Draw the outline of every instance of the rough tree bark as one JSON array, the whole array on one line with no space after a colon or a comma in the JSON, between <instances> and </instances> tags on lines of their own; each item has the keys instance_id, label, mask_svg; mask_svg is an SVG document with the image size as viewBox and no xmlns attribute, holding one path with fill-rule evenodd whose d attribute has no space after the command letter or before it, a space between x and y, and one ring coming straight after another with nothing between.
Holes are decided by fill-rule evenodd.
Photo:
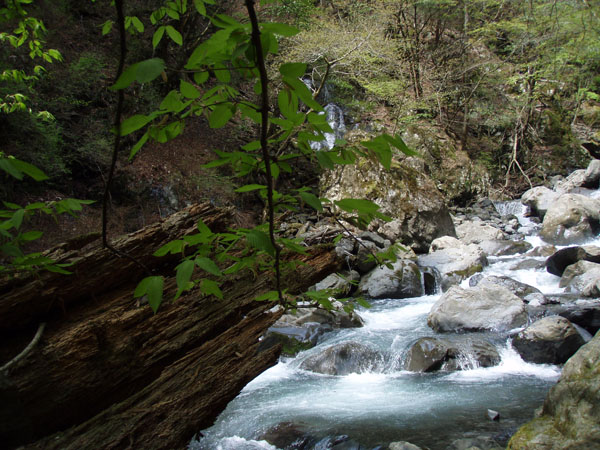
<instances>
[{"instance_id":1,"label":"rough tree bark","mask_svg":"<svg viewBox=\"0 0 600 450\"><path fill-rule=\"evenodd\" d=\"M198 431L211 425L215 418L249 381L277 361L279 347L259 351L259 338L281 313L270 309L272 304L252 300L256 295L270 289L271 278L267 274L256 277L246 275L227 280L223 288L224 300L220 301L191 292L174 302L165 302L155 316L147 305L138 306L132 297L133 289L144 273L133 263L99 247L99 242L87 251L58 249L54 252L65 260L75 260L74 275L43 274L39 279L21 280L2 287L0 305L0 328L5 344L0 355L0 366L20 352L27 344L41 320L48 323L37 347L9 370L0 374L0 442L7 447L79 449L84 448L181 448ZM229 215L226 210L216 210L208 205L196 205L156 224L114 242L115 247L141 258L153 270L169 275L177 260L151 257L152 252L167 241L193 231L199 217L214 230L227 226ZM319 247L302 257L305 262L288 281L291 292L302 290L339 268L339 261L329 248ZM165 281L167 294L176 290L174 277Z\"/></svg>"}]
</instances>

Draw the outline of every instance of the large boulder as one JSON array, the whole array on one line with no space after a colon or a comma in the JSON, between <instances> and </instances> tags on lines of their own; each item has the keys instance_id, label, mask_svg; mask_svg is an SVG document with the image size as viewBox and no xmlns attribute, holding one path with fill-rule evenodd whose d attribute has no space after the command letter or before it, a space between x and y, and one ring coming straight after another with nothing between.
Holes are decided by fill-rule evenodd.
<instances>
[{"instance_id":1,"label":"large boulder","mask_svg":"<svg viewBox=\"0 0 600 450\"><path fill-rule=\"evenodd\" d=\"M553 244L562 245L576 244L588 240L597 235L600 230L600 200L588 198L582 195L576 194L564 194L559 197L549 208L544 218L540 235L545 241Z\"/></svg>"},{"instance_id":2,"label":"large boulder","mask_svg":"<svg viewBox=\"0 0 600 450\"><path fill-rule=\"evenodd\" d=\"M432 267L438 270L442 279L442 289L446 290L451 286L459 283L463 280L483 270L488 263L486 256L480 248L475 244L470 244L457 247L448 247L424 255L420 255L417 260L420 267Z\"/></svg>"},{"instance_id":3,"label":"large boulder","mask_svg":"<svg viewBox=\"0 0 600 450\"><path fill-rule=\"evenodd\" d=\"M600 264L588 261L581 260L567 267L564 272L559 284L560 287L565 287L567 292L576 292L588 297L600 297Z\"/></svg>"},{"instance_id":4,"label":"large boulder","mask_svg":"<svg viewBox=\"0 0 600 450\"><path fill-rule=\"evenodd\" d=\"M479 220L480 221L465 221L456 227L456 233L458 238L463 242L467 244L475 243L476 244L486 240L497 240L504 239L505 235L503 231L484 222Z\"/></svg>"},{"instance_id":5,"label":"large boulder","mask_svg":"<svg viewBox=\"0 0 600 450\"><path fill-rule=\"evenodd\" d=\"M550 206L557 200L560 195L554 191L544 186L538 186L527 191L522 195L521 202L528 207L530 215L543 219Z\"/></svg>"},{"instance_id":6,"label":"large boulder","mask_svg":"<svg viewBox=\"0 0 600 450\"><path fill-rule=\"evenodd\" d=\"M375 350L365 345L355 342L346 342L331 346L318 353L310 356L301 363L300 367L301 369L323 374L332 375L347 375L351 373L361 373L375 371L380 371L383 367L384 359L382 354Z\"/></svg>"},{"instance_id":7,"label":"large boulder","mask_svg":"<svg viewBox=\"0 0 600 450\"><path fill-rule=\"evenodd\" d=\"M454 226L442 194L438 190L432 180L422 172L414 169L407 164L403 164L393 161L389 171L367 159L362 159L356 165L341 166L322 175L320 182L321 193L330 200L339 200L343 198L365 198L373 201L381 207L380 211L394 219L378 230L389 240L403 242L412 247L415 251L426 252L432 240L442 235L455 235Z\"/></svg>"},{"instance_id":8,"label":"large boulder","mask_svg":"<svg viewBox=\"0 0 600 450\"><path fill-rule=\"evenodd\" d=\"M574 192L585 185L586 179L586 169L578 169L569 174L566 178L560 180L555 184L554 189L558 194Z\"/></svg>"},{"instance_id":9,"label":"large boulder","mask_svg":"<svg viewBox=\"0 0 600 450\"><path fill-rule=\"evenodd\" d=\"M423 295L424 291L421 272L415 262L408 260L400 260L392 264L392 269L385 266L376 268L361 280L358 290L359 294L375 299L380 298L398 298L417 297Z\"/></svg>"},{"instance_id":10,"label":"large boulder","mask_svg":"<svg viewBox=\"0 0 600 450\"><path fill-rule=\"evenodd\" d=\"M581 260L589 261L597 263L600 263L600 248L593 246L584 246L580 247L576 246L572 246L558 250L545 261L546 268L549 273L561 277L568 266L576 263Z\"/></svg>"},{"instance_id":11,"label":"large boulder","mask_svg":"<svg viewBox=\"0 0 600 450\"><path fill-rule=\"evenodd\" d=\"M584 183L584 187L592 189L598 189L600 186L600 160L596 159L592 159L589 164L585 172Z\"/></svg>"},{"instance_id":12,"label":"large boulder","mask_svg":"<svg viewBox=\"0 0 600 450\"><path fill-rule=\"evenodd\" d=\"M472 339L450 340L431 337L425 337L418 340L412 345L407 354L405 365L406 370L417 372L430 372L440 370L452 370L471 369L475 367L489 367L500 363L500 357L495 347L484 339Z\"/></svg>"},{"instance_id":13,"label":"large boulder","mask_svg":"<svg viewBox=\"0 0 600 450\"><path fill-rule=\"evenodd\" d=\"M485 285L469 289L454 286L439 298L430 311L427 323L434 330L440 332L451 332L489 330L503 331L524 325L527 321L527 314L522 300L503 286Z\"/></svg>"},{"instance_id":14,"label":"large boulder","mask_svg":"<svg viewBox=\"0 0 600 450\"><path fill-rule=\"evenodd\" d=\"M510 441L507 448L511 450L531 450L594 449L600 448L600 381L600 334L597 333L593 339L578 350L576 354L567 361L562 371L561 377L557 384L551 388L544 402L541 415L520 428Z\"/></svg>"},{"instance_id":15,"label":"large boulder","mask_svg":"<svg viewBox=\"0 0 600 450\"><path fill-rule=\"evenodd\" d=\"M355 312L349 313L343 310L343 304L340 302L333 302L334 310L328 311L311 307L301 306L292 311L285 313L275 324L276 327L301 326L313 323L330 326L332 328L353 328L362 327L364 323L361 317Z\"/></svg>"},{"instance_id":16,"label":"large boulder","mask_svg":"<svg viewBox=\"0 0 600 450\"><path fill-rule=\"evenodd\" d=\"M492 240L484 240L478 243L478 245L487 256L502 256L519 254L524 253L532 249L533 246L528 242L523 240L517 241L502 239L496 239Z\"/></svg>"},{"instance_id":17,"label":"large boulder","mask_svg":"<svg viewBox=\"0 0 600 450\"><path fill-rule=\"evenodd\" d=\"M545 363L550 364L563 364L584 344L584 340L571 322L564 318L559 316L547 316L535 322L520 332L514 337L512 342L513 346L525 361L541 364Z\"/></svg>"},{"instance_id":18,"label":"large boulder","mask_svg":"<svg viewBox=\"0 0 600 450\"><path fill-rule=\"evenodd\" d=\"M471 287L478 286L492 285L504 287L523 300L527 297L533 294L538 295L543 293L538 289L525 283L520 282L507 276L483 276L483 274L478 274L469 279L469 284Z\"/></svg>"},{"instance_id":19,"label":"large boulder","mask_svg":"<svg viewBox=\"0 0 600 450\"><path fill-rule=\"evenodd\" d=\"M355 271L350 271L339 274L337 273L331 274L315 285L315 290L319 291L326 290L330 292L331 296L338 298L348 297L353 290L354 286L360 278L360 275Z\"/></svg>"}]
</instances>

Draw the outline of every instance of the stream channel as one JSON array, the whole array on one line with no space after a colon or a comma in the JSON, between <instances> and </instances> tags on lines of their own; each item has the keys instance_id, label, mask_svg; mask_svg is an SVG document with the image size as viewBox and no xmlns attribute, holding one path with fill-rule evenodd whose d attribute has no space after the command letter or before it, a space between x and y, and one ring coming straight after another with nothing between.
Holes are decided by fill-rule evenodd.
<instances>
[{"instance_id":1,"label":"stream channel","mask_svg":"<svg viewBox=\"0 0 600 450\"><path fill-rule=\"evenodd\" d=\"M483 369L472 361L462 361L462 370L430 373L416 373L402 370L407 349L419 338L429 336L452 338L452 334L439 335L427 326L427 315L440 294L414 298L372 300L372 308L358 311L366 323L364 327L336 330L323 336L316 347L280 362L247 385L235 400L231 402L212 427L202 431L204 438L190 443L190 449L223 450L277 449L264 440L265 435L278 427L314 439L310 447L288 445L288 448L330 449L333 436L346 435L362 446L340 447L370 449L396 441L407 441L425 448L446 449L455 439L484 435L493 437L503 445L520 425L532 418L534 410L541 405L548 390L560 378L560 366L525 363L511 346L509 333L474 333L494 344L501 356L501 364ZM342 376L323 375L299 369L303 360L326 347L346 341L355 341L379 350L386 355L385 364L370 371ZM491 257L483 275L504 275L536 287L546 294L557 294L563 291L558 285L559 277L547 273L545 269L513 270L514 266L525 258L543 261L543 257L515 256ZM521 225L531 226L521 212L521 204L498 204L497 209L516 208ZM499 411L501 418L499 422L492 421L485 415L488 409ZM524 238L535 246L543 242L534 234ZM466 279L461 286L469 287Z\"/></svg>"}]
</instances>

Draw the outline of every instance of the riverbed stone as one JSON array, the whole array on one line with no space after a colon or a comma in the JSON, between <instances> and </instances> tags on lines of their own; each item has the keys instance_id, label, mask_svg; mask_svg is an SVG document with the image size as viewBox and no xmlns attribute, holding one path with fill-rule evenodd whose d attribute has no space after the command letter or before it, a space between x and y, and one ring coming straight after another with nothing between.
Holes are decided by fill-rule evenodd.
<instances>
[{"instance_id":1,"label":"riverbed stone","mask_svg":"<svg viewBox=\"0 0 600 450\"><path fill-rule=\"evenodd\" d=\"M384 359L381 353L365 345L357 342L345 342L340 344L336 344L310 356L301 363L300 369L328 375L347 375L352 373L376 372L382 370Z\"/></svg>"},{"instance_id":2,"label":"riverbed stone","mask_svg":"<svg viewBox=\"0 0 600 450\"><path fill-rule=\"evenodd\" d=\"M600 160L596 159L592 159L589 164L585 172L584 183L584 187L592 189L598 189L600 186Z\"/></svg>"},{"instance_id":3,"label":"riverbed stone","mask_svg":"<svg viewBox=\"0 0 600 450\"><path fill-rule=\"evenodd\" d=\"M389 450L423 450L418 446L406 441L397 441L389 444L388 447Z\"/></svg>"},{"instance_id":4,"label":"riverbed stone","mask_svg":"<svg viewBox=\"0 0 600 450\"><path fill-rule=\"evenodd\" d=\"M491 285L502 286L506 288L514 294L523 300L528 296L532 294L539 294L543 296L540 290L530 285L518 281L506 276L483 276L483 274L478 274L469 279L469 284L471 287L478 286Z\"/></svg>"},{"instance_id":5,"label":"riverbed stone","mask_svg":"<svg viewBox=\"0 0 600 450\"><path fill-rule=\"evenodd\" d=\"M503 231L482 221L466 221L456 227L456 232L458 239L467 244L478 243L487 240L500 240L505 238L506 236Z\"/></svg>"},{"instance_id":6,"label":"riverbed stone","mask_svg":"<svg viewBox=\"0 0 600 450\"><path fill-rule=\"evenodd\" d=\"M475 287L471 289L465 289L458 286L453 286L439 298L430 311L427 323L434 330L440 332L452 332L490 330L503 331L524 325L527 321L527 314L522 300L503 286L486 285Z\"/></svg>"},{"instance_id":7,"label":"riverbed stone","mask_svg":"<svg viewBox=\"0 0 600 450\"><path fill-rule=\"evenodd\" d=\"M446 290L451 286L456 284L482 270L488 263L486 256L480 248L475 244L470 244L459 247L446 248L432 252L428 254L418 256L418 264L422 267L433 267L438 270L441 276L442 290Z\"/></svg>"},{"instance_id":8,"label":"riverbed stone","mask_svg":"<svg viewBox=\"0 0 600 450\"><path fill-rule=\"evenodd\" d=\"M540 237L550 244L567 245L576 244L588 240L597 235L600 230L600 200L588 198L582 195L576 194L563 194L554 202L550 206L545 216L540 233Z\"/></svg>"},{"instance_id":9,"label":"riverbed stone","mask_svg":"<svg viewBox=\"0 0 600 450\"><path fill-rule=\"evenodd\" d=\"M447 450L501 450L504 448L498 444L493 438L485 436L480 436L472 438L465 438L454 440Z\"/></svg>"},{"instance_id":10,"label":"riverbed stone","mask_svg":"<svg viewBox=\"0 0 600 450\"><path fill-rule=\"evenodd\" d=\"M544 186L538 186L526 191L521 198L521 202L528 207L530 215L543 219L547 211L552 204L561 195Z\"/></svg>"},{"instance_id":11,"label":"riverbed stone","mask_svg":"<svg viewBox=\"0 0 600 450\"><path fill-rule=\"evenodd\" d=\"M365 158L352 165L338 166L335 170L326 171L321 175L320 186L322 195L332 200L340 200L344 198L363 198L374 201L381 207L380 212L391 217L392 221L379 227L378 232L393 242L402 242L419 252L427 252L432 239L445 235L455 235L455 230L443 196L434 183L423 171L415 169L405 162L392 161L390 171Z\"/></svg>"},{"instance_id":12,"label":"riverbed stone","mask_svg":"<svg viewBox=\"0 0 600 450\"><path fill-rule=\"evenodd\" d=\"M501 256L521 254L526 252L532 249L532 245L524 240L518 241L503 239L496 239L492 240L484 240L478 243L478 245L487 256Z\"/></svg>"},{"instance_id":13,"label":"riverbed stone","mask_svg":"<svg viewBox=\"0 0 600 450\"><path fill-rule=\"evenodd\" d=\"M586 179L586 169L578 169L569 174L566 178L558 181L557 182L554 187L554 191L560 194L565 193L569 193L575 191L585 185Z\"/></svg>"},{"instance_id":14,"label":"riverbed stone","mask_svg":"<svg viewBox=\"0 0 600 450\"><path fill-rule=\"evenodd\" d=\"M353 270L351 271L347 271L340 274L335 273L331 274L314 286L316 291L328 290L331 296L338 298L348 297L354 289L356 283L360 280L360 274Z\"/></svg>"},{"instance_id":15,"label":"riverbed stone","mask_svg":"<svg viewBox=\"0 0 600 450\"><path fill-rule=\"evenodd\" d=\"M520 428L510 440L507 449L512 450L532 450L593 449L600 448L600 381L600 333L597 333L592 340L580 348L565 364L560 379L556 385L551 388L544 402L541 416L537 417Z\"/></svg>"},{"instance_id":16,"label":"riverbed stone","mask_svg":"<svg viewBox=\"0 0 600 450\"><path fill-rule=\"evenodd\" d=\"M358 294L374 299L383 298L400 298L417 297L424 294L421 271L415 262L408 260L399 260L392 264L392 269L385 266L377 267L368 274L362 278L358 288Z\"/></svg>"},{"instance_id":17,"label":"riverbed stone","mask_svg":"<svg viewBox=\"0 0 600 450\"><path fill-rule=\"evenodd\" d=\"M600 264L587 261L578 261L578 262L567 267L564 272L559 285L561 287L565 287L567 292L576 292L588 297L600 298Z\"/></svg>"},{"instance_id":18,"label":"riverbed stone","mask_svg":"<svg viewBox=\"0 0 600 450\"><path fill-rule=\"evenodd\" d=\"M513 338L512 345L518 352L525 361L541 364L563 364L584 344L584 340L571 322L564 318L559 316L547 316L535 322L520 332Z\"/></svg>"},{"instance_id":19,"label":"riverbed stone","mask_svg":"<svg viewBox=\"0 0 600 450\"><path fill-rule=\"evenodd\" d=\"M500 357L495 347L484 339L469 339L450 340L432 337L425 337L417 340L408 351L405 363L406 370L416 372L431 372L439 370L445 370L450 371L455 370L472 369L476 367L490 367L496 365L500 362Z\"/></svg>"},{"instance_id":20,"label":"riverbed stone","mask_svg":"<svg viewBox=\"0 0 600 450\"><path fill-rule=\"evenodd\" d=\"M573 246L564 248L557 251L547 259L545 264L548 272L561 277L568 266L576 263L581 260L594 262L595 263L600 263L600 248L596 246L587 245L585 246Z\"/></svg>"}]
</instances>

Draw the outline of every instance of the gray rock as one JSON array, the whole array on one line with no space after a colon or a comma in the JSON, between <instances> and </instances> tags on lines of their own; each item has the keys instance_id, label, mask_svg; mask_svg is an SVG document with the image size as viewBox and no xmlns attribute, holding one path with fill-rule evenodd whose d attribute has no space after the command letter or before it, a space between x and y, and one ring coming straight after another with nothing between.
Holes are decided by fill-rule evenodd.
<instances>
[{"instance_id":1,"label":"gray rock","mask_svg":"<svg viewBox=\"0 0 600 450\"><path fill-rule=\"evenodd\" d=\"M350 271L345 273L337 274L338 273L331 274L323 280L315 285L315 291L329 290L332 297L339 298L348 297L351 293L356 284L360 279L360 275L355 271Z\"/></svg>"},{"instance_id":2,"label":"gray rock","mask_svg":"<svg viewBox=\"0 0 600 450\"><path fill-rule=\"evenodd\" d=\"M559 194L572 192L580 188L585 184L586 180L586 169L578 169L569 174L565 179L559 181L555 184L554 189Z\"/></svg>"},{"instance_id":3,"label":"gray rock","mask_svg":"<svg viewBox=\"0 0 600 450\"><path fill-rule=\"evenodd\" d=\"M600 404L600 334L596 334L592 340L583 346L566 363L562 371L561 377L557 384L551 388L544 402L541 416L522 426L510 440L507 449L512 450L531 450L594 449L600 448L600 409L596 406Z\"/></svg>"},{"instance_id":4,"label":"gray rock","mask_svg":"<svg viewBox=\"0 0 600 450\"><path fill-rule=\"evenodd\" d=\"M500 419L500 414L499 412L494 410L488 409L486 412L486 416L489 420L494 421L499 421Z\"/></svg>"},{"instance_id":5,"label":"gray rock","mask_svg":"<svg viewBox=\"0 0 600 450\"><path fill-rule=\"evenodd\" d=\"M300 366L301 369L329 375L347 375L351 373L361 373L382 370L384 359L382 354L362 344L355 342L346 342L331 346L316 354L312 355L303 361Z\"/></svg>"},{"instance_id":6,"label":"gray rock","mask_svg":"<svg viewBox=\"0 0 600 450\"><path fill-rule=\"evenodd\" d=\"M600 248L592 246L583 246L581 247L575 246L564 248L556 252L547 259L545 264L548 272L561 277L568 266L582 260L600 263Z\"/></svg>"},{"instance_id":7,"label":"gray rock","mask_svg":"<svg viewBox=\"0 0 600 450\"><path fill-rule=\"evenodd\" d=\"M555 246L549 245L541 245L543 246L538 246L534 248L526 253L526 256L537 257L549 257L555 253L557 251Z\"/></svg>"},{"instance_id":8,"label":"gray rock","mask_svg":"<svg viewBox=\"0 0 600 450\"><path fill-rule=\"evenodd\" d=\"M457 238L452 236L442 236L432 241L429 252L431 252L448 248L462 248L465 244Z\"/></svg>"},{"instance_id":9,"label":"gray rock","mask_svg":"<svg viewBox=\"0 0 600 450\"><path fill-rule=\"evenodd\" d=\"M587 261L578 261L578 262L567 267L564 272L559 285L562 287L566 287L566 292L576 292L588 297L600 297L600 264Z\"/></svg>"},{"instance_id":10,"label":"gray rock","mask_svg":"<svg viewBox=\"0 0 600 450\"><path fill-rule=\"evenodd\" d=\"M506 237L504 233L499 229L480 221L466 221L456 227L456 232L458 239L467 244L478 243L487 240L500 240Z\"/></svg>"},{"instance_id":11,"label":"gray rock","mask_svg":"<svg viewBox=\"0 0 600 450\"><path fill-rule=\"evenodd\" d=\"M356 269L359 273L359 274L363 275L374 269L378 265L372 255L380 251L376 244L370 241L363 241L358 247L356 263Z\"/></svg>"},{"instance_id":12,"label":"gray rock","mask_svg":"<svg viewBox=\"0 0 600 450\"><path fill-rule=\"evenodd\" d=\"M455 235L454 227L443 196L437 188L433 180L426 175L424 171L412 168L406 161L394 163L389 171L367 159L362 159L359 164L338 167L333 170L324 172L320 181L322 195L332 200L339 200L345 198L364 198L374 201L381 207L380 211L394 220L380 227L378 232L393 242L404 242L411 246L415 251L426 252L432 240L442 235Z\"/></svg>"},{"instance_id":13,"label":"gray rock","mask_svg":"<svg viewBox=\"0 0 600 450\"><path fill-rule=\"evenodd\" d=\"M540 233L541 238L550 243L560 245L565 245L576 244L588 240L597 235L600 228L600 200L592 199L586 197L578 194L564 194L557 199L549 208L545 216Z\"/></svg>"},{"instance_id":14,"label":"gray rock","mask_svg":"<svg viewBox=\"0 0 600 450\"><path fill-rule=\"evenodd\" d=\"M442 278L442 289L446 290L451 286L456 284L478 272L481 272L488 263L485 255L481 249L475 244L471 244L455 248L446 248L424 255L418 256L418 264L422 267L433 267L438 270Z\"/></svg>"},{"instance_id":15,"label":"gray rock","mask_svg":"<svg viewBox=\"0 0 600 450\"><path fill-rule=\"evenodd\" d=\"M544 363L553 364L562 364L577 351L584 341L574 326L565 318L558 316L547 316L535 322L519 333L514 337L512 343L514 347L525 361L542 364Z\"/></svg>"},{"instance_id":16,"label":"gray rock","mask_svg":"<svg viewBox=\"0 0 600 450\"><path fill-rule=\"evenodd\" d=\"M358 290L359 294L372 298L403 298L420 296L424 294L421 273L417 264L409 260L399 260L392 264L393 268L391 269L385 266L376 268L363 278L360 283Z\"/></svg>"},{"instance_id":17,"label":"gray rock","mask_svg":"<svg viewBox=\"0 0 600 450\"><path fill-rule=\"evenodd\" d=\"M396 441L398 442L393 442L388 445L388 449L391 450L423 450L419 447L409 442L405 441Z\"/></svg>"},{"instance_id":18,"label":"gray rock","mask_svg":"<svg viewBox=\"0 0 600 450\"><path fill-rule=\"evenodd\" d=\"M343 305L339 302L334 303L335 310L331 311L327 311L319 309L304 307L298 307L295 312L289 312L284 315L273 325L277 327L296 326L302 326L308 323L316 323L324 325L328 325L333 328L352 328L361 327L365 324L362 319L356 312L348 313L343 310Z\"/></svg>"},{"instance_id":19,"label":"gray rock","mask_svg":"<svg viewBox=\"0 0 600 450\"><path fill-rule=\"evenodd\" d=\"M585 172L584 181L584 187L592 189L598 189L600 184L600 160L592 159L589 164Z\"/></svg>"},{"instance_id":20,"label":"gray rock","mask_svg":"<svg viewBox=\"0 0 600 450\"><path fill-rule=\"evenodd\" d=\"M431 337L426 337L416 341L408 351L405 363L406 370L417 372L430 372L440 370L455 370L472 369L476 367L490 367L496 365L500 362L500 357L495 347L488 342L482 339L466 338L449 340Z\"/></svg>"},{"instance_id":21,"label":"gray rock","mask_svg":"<svg viewBox=\"0 0 600 450\"><path fill-rule=\"evenodd\" d=\"M447 448L450 450L499 450L503 449L493 438L484 436L478 436L480 437L458 439L452 442L451 446Z\"/></svg>"},{"instance_id":22,"label":"gray rock","mask_svg":"<svg viewBox=\"0 0 600 450\"><path fill-rule=\"evenodd\" d=\"M504 287L523 300L529 295L534 294L539 294L543 295L540 290L525 283L523 283L506 276L489 276L487 277L472 277L469 281L469 285L472 287L476 286L493 285Z\"/></svg>"},{"instance_id":23,"label":"gray rock","mask_svg":"<svg viewBox=\"0 0 600 450\"><path fill-rule=\"evenodd\" d=\"M375 244L381 249L385 248L386 244L386 239L376 233L368 231L364 232L362 232L358 237L360 240L365 241L369 241Z\"/></svg>"},{"instance_id":24,"label":"gray rock","mask_svg":"<svg viewBox=\"0 0 600 450\"><path fill-rule=\"evenodd\" d=\"M526 191L521 198L521 202L529 208L529 214L543 219L547 211L560 195L547 187L539 186Z\"/></svg>"},{"instance_id":25,"label":"gray rock","mask_svg":"<svg viewBox=\"0 0 600 450\"><path fill-rule=\"evenodd\" d=\"M500 331L507 330L524 325L527 321L527 314L521 299L502 286L486 285L468 289L464 289L454 285L449 291L442 295L432 308L428 316L428 325L436 331L441 332L474 331L481 330L495 330Z\"/></svg>"},{"instance_id":26,"label":"gray rock","mask_svg":"<svg viewBox=\"0 0 600 450\"><path fill-rule=\"evenodd\" d=\"M532 248L531 244L525 241L516 241L501 239L503 240L486 240L482 241L478 244L485 254L489 256L500 256L520 254L528 251Z\"/></svg>"}]
</instances>

